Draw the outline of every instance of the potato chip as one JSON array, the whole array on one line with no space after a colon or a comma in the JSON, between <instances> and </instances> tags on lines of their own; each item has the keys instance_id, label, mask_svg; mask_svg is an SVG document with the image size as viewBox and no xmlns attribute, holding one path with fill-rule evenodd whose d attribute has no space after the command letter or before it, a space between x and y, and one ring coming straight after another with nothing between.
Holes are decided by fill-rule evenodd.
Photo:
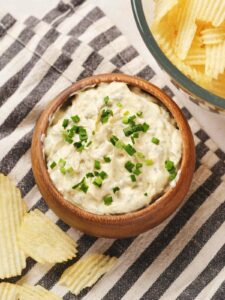
<instances>
[{"instance_id":1,"label":"potato chip","mask_svg":"<svg viewBox=\"0 0 225 300\"><path fill-rule=\"evenodd\" d=\"M156 1L155 2L155 18L156 22L158 22L178 3L178 0L158 0Z\"/></svg>"},{"instance_id":2,"label":"potato chip","mask_svg":"<svg viewBox=\"0 0 225 300\"><path fill-rule=\"evenodd\" d=\"M217 80L213 80L211 86L210 85L210 90L214 93L220 96L221 97L225 98L225 74L224 72L221 76L220 74ZM204 88L209 89L209 87L207 86Z\"/></svg>"},{"instance_id":3,"label":"potato chip","mask_svg":"<svg viewBox=\"0 0 225 300\"><path fill-rule=\"evenodd\" d=\"M32 211L24 217L18 236L20 245L24 252L35 260L40 263L54 263L66 261L75 257L77 252L76 247L75 241L64 232L41 212L37 208L33 211Z\"/></svg>"},{"instance_id":4,"label":"potato chip","mask_svg":"<svg viewBox=\"0 0 225 300\"><path fill-rule=\"evenodd\" d=\"M21 194L18 188L14 185L10 179L2 174L0 174L0 246L0 279L21 275L23 269L26 265L26 258L24 253L19 247L17 239L17 235L18 229L26 212L26 206L24 202L21 197Z\"/></svg>"},{"instance_id":5,"label":"potato chip","mask_svg":"<svg viewBox=\"0 0 225 300\"><path fill-rule=\"evenodd\" d=\"M49 291L42 287L38 285L36 286L25 285L27 284L24 285L20 287L19 299L22 300L62 300L62 298Z\"/></svg>"},{"instance_id":6,"label":"potato chip","mask_svg":"<svg viewBox=\"0 0 225 300\"><path fill-rule=\"evenodd\" d=\"M204 30L203 29L201 33L203 42L206 45L210 45L222 43L224 40L225 42L225 27L220 27L216 28L209 28Z\"/></svg>"},{"instance_id":7,"label":"potato chip","mask_svg":"<svg viewBox=\"0 0 225 300\"><path fill-rule=\"evenodd\" d=\"M210 45L206 45L206 56L205 73L206 75L211 77L212 78L217 79L219 75L223 73L225 69L225 41L223 42L218 44Z\"/></svg>"},{"instance_id":8,"label":"potato chip","mask_svg":"<svg viewBox=\"0 0 225 300\"><path fill-rule=\"evenodd\" d=\"M116 264L117 258L103 255L104 254L93 253L81 259L74 264L72 266L65 270L60 279L60 283L65 284L71 292L77 295L81 292L80 291L87 287L91 287L100 277L108 271Z\"/></svg>"},{"instance_id":9,"label":"potato chip","mask_svg":"<svg viewBox=\"0 0 225 300\"><path fill-rule=\"evenodd\" d=\"M195 0L200 2L199 3L201 8L198 12L198 19L199 19L206 22L211 22L213 26L217 27L221 25L224 22L225 18L225 0Z\"/></svg>"},{"instance_id":10,"label":"potato chip","mask_svg":"<svg viewBox=\"0 0 225 300\"><path fill-rule=\"evenodd\" d=\"M196 37L193 42L186 58L184 62L189 65L205 65L206 57L206 50L201 38L197 36Z\"/></svg>"},{"instance_id":11,"label":"potato chip","mask_svg":"<svg viewBox=\"0 0 225 300\"><path fill-rule=\"evenodd\" d=\"M0 299L5 300L18 300L19 298L19 289L20 287L18 285L9 283L0 283L0 294L1 298Z\"/></svg>"}]
</instances>

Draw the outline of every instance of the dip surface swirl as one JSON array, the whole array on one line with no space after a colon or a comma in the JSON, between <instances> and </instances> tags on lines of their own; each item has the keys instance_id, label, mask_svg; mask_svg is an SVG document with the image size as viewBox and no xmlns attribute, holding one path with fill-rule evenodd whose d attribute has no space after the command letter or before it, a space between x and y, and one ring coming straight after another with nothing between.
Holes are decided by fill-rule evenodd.
<instances>
[{"instance_id":1,"label":"dip surface swirl","mask_svg":"<svg viewBox=\"0 0 225 300\"><path fill-rule=\"evenodd\" d=\"M174 185L176 181L182 155L182 140L180 131L176 126L176 122L163 106L159 105L156 99L138 89L130 88L124 83L114 82L108 84L101 84L94 88L87 89L76 94L66 108L64 106L54 114L44 140L44 150L49 174L51 179L66 200L87 211L97 214L118 214L132 212L147 206L160 195L164 193L169 186Z\"/></svg>"}]
</instances>

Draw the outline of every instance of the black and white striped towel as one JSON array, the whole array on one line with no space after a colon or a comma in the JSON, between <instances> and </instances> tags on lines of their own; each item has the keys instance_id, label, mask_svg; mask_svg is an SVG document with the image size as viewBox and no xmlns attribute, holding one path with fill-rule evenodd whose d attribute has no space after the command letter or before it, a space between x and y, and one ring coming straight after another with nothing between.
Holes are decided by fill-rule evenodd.
<instances>
[{"instance_id":1,"label":"black and white striped towel","mask_svg":"<svg viewBox=\"0 0 225 300\"><path fill-rule=\"evenodd\" d=\"M201 128L182 103L177 99L180 93L162 82L154 70L144 62L137 52L98 7L92 6L88 1L73 0L60 3L41 20L30 16L24 24L19 22L10 14L0 14L0 167L0 171L14 179L21 190L29 209L39 208L63 229L69 233L78 243L78 255L74 260L60 264L43 266L28 257L27 266L22 275L8 281L22 283L39 284L65 299L116 299L147 299L151 300L158 299L170 300L177 299L214 299L225 300L225 155ZM156 228L135 238L116 240L90 237L69 227L56 217L43 200L35 184L31 169L30 152L31 141L34 125L41 111L52 98L73 82L86 76L105 72L124 72L142 77L160 86L179 104L188 120L194 134L197 154L197 163L193 183L185 202L173 215ZM64 270L84 255L95 250L119 257L118 265L109 273L104 276L91 288L85 290L77 298L57 282Z\"/></svg>"}]
</instances>

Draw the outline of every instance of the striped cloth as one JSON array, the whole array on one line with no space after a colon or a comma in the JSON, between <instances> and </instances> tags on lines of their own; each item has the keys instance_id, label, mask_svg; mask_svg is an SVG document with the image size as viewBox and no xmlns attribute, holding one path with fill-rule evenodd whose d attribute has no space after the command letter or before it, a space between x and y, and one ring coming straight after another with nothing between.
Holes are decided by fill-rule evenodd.
<instances>
[{"instance_id":1,"label":"striped cloth","mask_svg":"<svg viewBox=\"0 0 225 300\"><path fill-rule=\"evenodd\" d=\"M23 24L9 14L0 14L0 167L0 171L14 179L17 183L30 210L38 207L63 230L73 237L78 242L78 256L69 262L53 265L41 265L27 257L27 266L21 276L6 281L13 282L39 284L66 300L71 299L127 299L162 299L167 300L182 299L225 299L225 178L225 155L208 136L177 97L180 93L162 82L154 70L142 60L138 53L98 7L91 5L89 1L73 0L60 3L40 20L30 16ZM45 105L63 89L77 80L90 75L105 72L124 72L142 77L158 85L177 102L188 120L194 134L197 156L196 169L192 186L182 206L169 218L154 229L134 238L116 240L91 237L69 227L50 210L42 198L35 184L31 168L30 153L31 140L35 122ZM84 255L96 251L118 257L118 264L113 270L104 276L91 288L84 290L77 298L57 282L64 270Z\"/></svg>"}]
</instances>

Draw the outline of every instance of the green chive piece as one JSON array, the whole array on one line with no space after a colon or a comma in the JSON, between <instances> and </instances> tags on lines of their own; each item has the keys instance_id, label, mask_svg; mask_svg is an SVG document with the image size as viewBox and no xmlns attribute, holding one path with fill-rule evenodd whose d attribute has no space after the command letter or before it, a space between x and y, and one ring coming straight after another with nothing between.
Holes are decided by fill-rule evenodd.
<instances>
[{"instance_id":1,"label":"green chive piece","mask_svg":"<svg viewBox=\"0 0 225 300\"><path fill-rule=\"evenodd\" d=\"M136 150L129 144L128 144L124 146L124 150L131 156L135 155L133 154L136 153Z\"/></svg>"},{"instance_id":2,"label":"green chive piece","mask_svg":"<svg viewBox=\"0 0 225 300\"><path fill-rule=\"evenodd\" d=\"M145 126L144 124L146 123L142 124L133 125L123 129L125 136L129 136L133 134L134 133L139 132L143 131L141 132L145 132L146 128L145 130Z\"/></svg>"},{"instance_id":3,"label":"green chive piece","mask_svg":"<svg viewBox=\"0 0 225 300\"><path fill-rule=\"evenodd\" d=\"M86 146L87 147L91 145L92 143L92 141L89 141Z\"/></svg>"},{"instance_id":4,"label":"green chive piece","mask_svg":"<svg viewBox=\"0 0 225 300\"><path fill-rule=\"evenodd\" d=\"M104 101L105 105L107 105L109 101L109 96L105 96L107 97L104 97Z\"/></svg>"},{"instance_id":5,"label":"green chive piece","mask_svg":"<svg viewBox=\"0 0 225 300\"><path fill-rule=\"evenodd\" d=\"M157 145L159 145L160 141L158 138L154 137L153 136L151 141L153 141L151 142Z\"/></svg>"},{"instance_id":6,"label":"green chive piece","mask_svg":"<svg viewBox=\"0 0 225 300\"><path fill-rule=\"evenodd\" d=\"M60 167L60 172L65 175L66 174L66 170L65 167Z\"/></svg>"},{"instance_id":7,"label":"green chive piece","mask_svg":"<svg viewBox=\"0 0 225 300\"><path fill-rule=\"evenodd\" d=\"M101 177L96 177L93 182L93 184L97 186L97 187L101 187L102 185L103 180L102 179Z\"/></svg>"},{"instance_id":8,"label":"green chive piece","mask_svg":"<svg viewBox=\"0 0 225 300\"><path fill-rule=\"evenodd\" d=\"M62 125L63 128L66 128L67 127L69 123L69 119L64 119Z\"/></svg>"},{"instance_id":9,"label":"green chive piece","mask_svg":"<svg viewBox=\"0 0 225 300\"><path fill-rule=\"evenodd\" d=\"M73 143L73 139L68 136L67 137L66 135L65 140L67 143L72 144Z\"/></svg>"},{"instance_id":10,"label":"green chive piece","mask_svg":"<svg viewBox=\"0 0 225 300\"><path fill-rule=\"evenodd\" d=\"M133 172L134 174L138 176L138 175L142 174L141 173L140 169L135 169Z\"/></svg>"},{"instance_id":11,"label":"green chive piece","mask_svg":"<svg viewBox=\"0 0 225 300\"><path fill-rule=\"evenodd\" d=\"M85 193L87 193L87 192L89 188L89 187L86 182L84 178L80 185L79 189Z\"/></svg>"},{"instance_id":12,"label":"green chive piece","mask_svg":"<svg viewBox=\"0 0 225 300\"><path fill-rule=\"evenodd\" d=\"M131 136L131 140L133 145L135 144L135 140L133 136Z\"/></svg>"},{"instance_id":13,"label":"green chive piece","mask_svg":"<svg viewBox=\"0 0 225 300\"><path fill-rule=\"evenodd\" d=\"M122 123L124 124L128 124L129 122L128 121L128 117L126 115L124 118L123 116Z\"/></svg>"},{"instance_id":14,"label":"green chive piece","mask_svg":"<svg viewBox=\"0 0 225 300\"><path fill-rule=\"evenodd\" d=\"M50 168L53 169L54 169L57 164L54 160L50 165Z\"/></svg>"},{"instance_id":15,"label":"green chive piece","mask_svg":"<svg viewBox=\"0 0 225 300\"><path fill-rule=\"evenodd\" d=\"M143 112L141 110L139 113L138 111L136 115L139 117L142 117L143 116Z\"/></svg>"},{"instance_id":16,"label":"green chive piece","mask_svg":"<svg viewBox=\"0 0 225 300\"><path fill-rule=\"evenodd\" d=\"M129 111L125 111L123 115L126 116L128 116L130 114Z\"/></svg>"},{"instance_id":17,"label":"green chive piece","mask_svg":"<svg viewBox=\"0 0 225 300\"><path fill-rule=\"evenodd\" d=\"M115 147L119 149L123 149L124 145L124 143L120 140L118 140L115 145Z\"/></svg>"},{"instance_id":18,"label":"green chive piece","mask_svg":"<svg viewBox=\"0 0 225 300\"><path fill-rule=\"evenodd\" d=\"M132 174L133 175L130 175L131 180L132 182L136 182L136 176Z\"/></svg>"},{"instance_id":19,"label":"green chive piece","mask_svg":"<svg viewBox=\"0 0 225 300\"><path fill-rule=\"evenodd\" d=\"M117 186L112 189L114 194L121 189Z\"/></svg>"},{"instance_id":20,"label":"green chive piece","mask_svg":"<svg viewBox=\"0 0 225 300\"><path fill-rule=\"evenodd\" d=\"M113 199L111 195L107 195L103 197L104 204L107 205L111 205L113 201Z\"/></svg>"},{"instance_id":21,"label":"green chive piece","mask_svg":"<svg viewBox=\"0 0 225 300\"><path fill-rule=\"evenodd\" d=\"M80 141L87 141L88 139L88 137L86 129L82 127L80 127L79 131L79 135Z\"/></svg>"},{"instance_id":22,"label":"green chive piece","mask_svg":"<svg viewBox=\"0 0 225 300\"><path fill-rule=\"evenodd\" d=\"M73 167L70 167L65 171L71 175L75 172L74 171Z\"/></svg>"},{"instance_id":23,"label":"green chive piece","mask_svg":"<svg viewBox=\"0 0 225 300\"><path fill-rule=\"evenodd\" d=\"M165 167L169 173L170 172L173 171L175 169L174 162L170 160L166 160L165 163Z\"/></svg>"},{"instance_id":24,"label":"green chive piece","mask_svg":"<svg viewBox=\"0 0 225 300\"><path fill-rule=\"evenodd\" d=\"M58 163L60 167L64 167L66 165L66 161L65 160L61 158Z\"/></svg>"},{"instance_id":25,"label":"green chive piece","mask_svg":"<svg viewBox=\"0 0 225 300\"><path fill-rule=\"evenodd\" d=\"M85 178L83 178L83 179L72 187L72 189L76 189L77 188L84 182Z\"/></svg>"},{"instance_id":26,"label":"green chive piece","mask_svg":"<svg viewBox=\"0 0 225 300\"><path fill-rule=\"evenodd\" d=\"M94 176L94 174L90 172L86 174L86 177L89 178L93 178Z\"/></svg>"},{"instance_id":27,"label":"green chive piece","mask_svg":"<svg viewBox=\"0 0 225 300\"><path fill-rule=\"evenodd\" d=\"M80 117L77 115L73 115L75 116L71 116L71 118L74 123L78 123L80 121Z\"/></svg>"},{"instance_id":28,"label":"green chive piece","mask_svg":"<svg viewBox=\"0 0 225 300\"><path fill-rule=\"evenodd\" d=\"M148 196L148 193L144 193L144 196Z\"/></svg>"},{"instance_id":29,"label":"green chive piece","mask_svg":"<svg viewBox=\"0 0 225 300\"><path fill-rule=\"evenodd\" d=\"M128 172L132 173L132 171L135 165L130 161L127 161L124 166L128 171Z\"/></svg>"},{"instance_id":30,"label":"green chive piece","mask_svg":"<svg viewBox=\"0 0 225 300\"><path fill-rule=\"evenodd\" d=\"M110 109L103 109L103 111L102 111L100 119L102 124L104 124L108 122L109 116L113 116L113 111Z\"/></svg>"},{"instance_id":31,"label":"green chive piece","mask_svg":"<svg viewBox=\"0 0 225 300\"><path fill-rule=\"evenodd\" d=\"M75 148L76 148L78 152L83 152L81 151L85 148L84 147L81 142L76 142L73 144Z\"/></svg>"},{"instance_id":32,"label":"green chive piece","mask_svg":"<svg viewBox=\"0 0 225 300\"><path fill-rule=\"evenodd\" d=\"M99 175L103 180L107 178L108 176L108 174L106 172L102 171L99 173Z\"/></svg>"},{"instance_id":33,"label":"green chive piece","mask_svg":"<svg viewBox=\"0 0 225 300\"><path fill-rule=\"evenodd\" d=\"M133 137L135 138L139 138L139 136L138 132L134 132L136 133L133 133Z\"/></svg>"},{"instance_id":34,"label":"green chive piece","mask_svg":"<svg viewBox=\"0 0 225 300\"><path fill-rule=\"evenodd\" d=\"M110 141L115 147L116 142L119 140L118 137L117 138L114 134L110 139Z\"/></svg>"},{"instance_id":35,"label":"green chive piece","mask_svg":"<svg viewBox=\"0 0 225 300\"><path fill-rule=\"evenodd\" d=\"M137 169L142 167L144 165L141 163L136 163L136 167Z\"/></svg>"},{"instance_id":36,"label":"green chive piece","mask_svg":"<svg viewBox=\"0 0 225 300\"><path fill-rule=\"evenodd\" d=\"M100 161L96 160L94 162L94 169L100 170L101 168L101 166Z\"/></svg>"},{"instance_id":37,"label":"green chive piece","mask_svg":"<svg viewBox=\"0 0 225 300\"><path fill-rule=\"evenodd\" d=\"M135 125L135 123L136 115L132 115L134 116L130 116L128 119L128 123L134 125Z\"/></svg>"},{"instance_id":38,"label":"green chive piece","mask_svg":"<svg viewBox=\"0 0 225 300\"><path fill-rule=\"evenodd\" d=\"M111 158L106 156L103 157L103 158L106 163L107 163L111 162Z\"/></svg>"},{"instance_id":39,"label":"green chive piece","mask_svg":"<svg viewBox=\"0 0 225 300\"><path fill-rule=\"evenodd\" d=\"M141 159L144 159L145 157L145 155L143 153L139 152L137 152L137 157Z\"/></svg>"},{"instance_id":40,"label":"green chive piece","mask_svg":"<svg viewBox=\"0 0 225 300\"><path fill-rule=\"evenodd\" d=\"M147 132L150 127L147 123L143 123L143 132Z\"/></svg>"},{"instance_id":41,"label":"green chive piece","mask_svg":"<svg viewBox=\"0 0 225 300\"><path fill-rule=\"evenodd\" d=\"M169 179L170 181L174 180L176 178L177 174L177 173L178 172L174 171L170 174Z\"/></svg>"},{"instance_id":42,"label":"green chive piece","mask_svg":"<svg viewBox=\"0 0 225 300\"><path fill-rule=\"evenodd\" d=\"M122 108L123 106L121 102L119 102L115 105L117 105L117 107Z\"/></svg>"},{"instance_id":43,"label":"green chive piece","mask_svg":"<svg viewBox=\"0 0 225 300\"><path fill-rule=\"evenodd\" d=\"M148 166L152 166L154 162L152 161L154 160L149 159L147 160L145 160L146 165Z\"/></svg>"},{"instance_id":44,"label":"green chive piece","mask_svg":"<svg viewBox=\"0 0 225 300\"><path fill-rule=\"evenodd\" d=\"M99 176L99 172L95 171L94 170L94 175L97 176Z\"/></svg>"}]
</instances>

